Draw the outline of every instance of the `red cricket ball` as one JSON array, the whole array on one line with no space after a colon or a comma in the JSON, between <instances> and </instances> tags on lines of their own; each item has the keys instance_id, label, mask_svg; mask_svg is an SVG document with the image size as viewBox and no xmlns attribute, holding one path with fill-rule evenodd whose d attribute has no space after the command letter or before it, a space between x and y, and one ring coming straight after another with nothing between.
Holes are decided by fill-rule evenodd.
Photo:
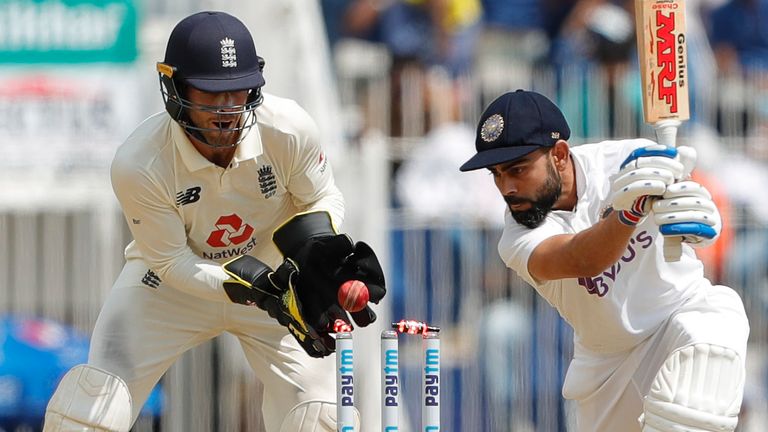
<instances>
[{"instance_id":1,"label":"red cricket ball","mask_svg":"<svg viewBox=\"0 0 768 432\"><path fill-rule=\"evenodd\" d=\"M347 311L354 312L364 309L369 300L369 291L366 285L362 281L356 280L348 280L341 285L338 291L338 301L342 308Z\"/></svg>"}]
</instances>

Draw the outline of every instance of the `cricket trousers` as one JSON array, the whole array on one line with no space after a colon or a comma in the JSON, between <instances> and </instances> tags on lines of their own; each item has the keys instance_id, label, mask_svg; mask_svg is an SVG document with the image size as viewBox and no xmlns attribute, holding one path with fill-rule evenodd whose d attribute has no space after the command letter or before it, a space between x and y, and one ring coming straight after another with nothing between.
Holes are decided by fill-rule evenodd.
<instances>
[{"instance_id":1,"label":"cricket trousers","mask_svg":"<svg viewBox=\"0 0 768 432\"><path fill-rule=\"evenodd\" d=\"M133 419L135 420L152 389L162 376L183 353L225 332L230 333L238 339L248 362L264 386L262 410L267 432L277 432L286 414L295 406L306 401L321 401L335 403L335 355L320 359L310 358L286 329L258 307L204 300L167 286L158 281L141 260L132 259L127 262L108 295L97 320L92 337L88 363L116 374L127 383L133 400Z\"/></svg>"}]
</instances>

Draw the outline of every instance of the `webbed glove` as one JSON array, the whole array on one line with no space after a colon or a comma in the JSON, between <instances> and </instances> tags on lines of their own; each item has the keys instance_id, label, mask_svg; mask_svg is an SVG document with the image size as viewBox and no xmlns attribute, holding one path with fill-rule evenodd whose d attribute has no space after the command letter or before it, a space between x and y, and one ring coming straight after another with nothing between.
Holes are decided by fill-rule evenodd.
<instances>
[{"instance_id":1,"label":"webbed glove","mask_svg":"<svg viewBox=\"0 0 768 432\"><path fill-rule=\"evenodd\" d=\"M324 210L297 214L274 232L273 241L286 258L292 260L298 268L297 292L304 306L308 322L316 328L330 328L338 317L349 322L348 312L344 311L339 304L337 298L339 287L348 280L355 279L365 282L369 291L369 302L378 304L386 292L383 270L373 250L364 242L354 243L348 235L336 233L329 213ZM367 306L360 311L349 313L357 324L364 327L375 321L376 316L371 307Z\"/></svg>"},{"instance_id":2,"label":"webbed glove","mask_svg":"<svg viewBox=\"0 0 768 432\"><path fill-rule=\"evenodd\" d=\"M298 271L292 261L286 260L274 271L261 261L249 255L244 255L227 262L222 267L231 278L224 282L224 290L233 302L246 305L255 305L266 311L282 325L286 327L308 354L313 357L325 357L335 351L335 341L328 331L320 331L308 324L305 318L302 302L296 291L295 283Z\"/></svg>"}]
</instances>

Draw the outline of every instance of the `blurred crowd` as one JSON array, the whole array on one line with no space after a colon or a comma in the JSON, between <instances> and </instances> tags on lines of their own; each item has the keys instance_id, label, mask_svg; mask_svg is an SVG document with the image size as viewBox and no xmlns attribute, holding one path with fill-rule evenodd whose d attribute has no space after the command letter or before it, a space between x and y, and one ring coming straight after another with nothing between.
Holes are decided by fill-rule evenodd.
<instances>
[{"instance_id":1,"label":"blurred crowd","mask_svg":"<svg viewBox=\"0 0 768 432\"><path fill-rule=\"evenodd\" d=\"M392 106L397 108L405 96L399 79L411 70L446 75L452 82L450 93L440 93L442 112L424 112L431 123L460 118L461 108L473 97L460 89L459 79L474 74L484 80L493 78L487 76L489 67L512 62L520 66L551 66L557 70L572 73L579 68L598 66L604 68L609 88L620 81L628 66L636 64L634 36L634 2L626 0L321 0L328 38L332 49L346 39L359 39L384 46L391 56ZM762 28L763 19L768 13L768 0L686 0L687 38L693 98L702 97L719 77L745 77L760 74L768 67L768 35ZM395 137L405 132L397 115L392 117L391 132ZM429 104L429 90L425 84L425 101Z\"/></svg>"},{"instance_id":2,"label":"blurred crowd","mask_svg":"<svg viewBox=\"0 0 768 432\"><path fill-rule=\"evenodd\" d=\"M483 175L458 177L456 167L471 151L476 118L483 107L500 93L519 87L532 87L545 74L550 77L550 86L542 91L559 100L574 131L573 144L612 138L653 137L643 123L634 29L634 0L321 0L329 46L336 56L353 41L382 49L389 60L379 72L386 75L388 93L378 95L374 105L388 105L387 123L376 125L367 112L348 133L353 140L361 138L375 126L394 141L417 137L418 145L409 145L406 152L394 152L392 205L423 213L428 217L468 212L470 216L500 225L499 204L493 195L473 194L466 206L456 206L451 192L459 181L476 191L489 189L470 185L489 180ZM768 0L686 0L686 38L688 46L691 117L679 135L699 150L698 179L717 192L723 214L734 223L717 247L706 252L713 279L722 279L729 265L735 266L747 285L765 281L765 275L751 273L768 265L768 254L744 251L768 250L764 227L768 222L766 203L753 191L768 188L768 147L763 139L768 121L768 33L762 25L768 17ZM442 181L426 181L426 175ZM726 255L738 258L727 263Z\"/></svg>"}]
</instances>

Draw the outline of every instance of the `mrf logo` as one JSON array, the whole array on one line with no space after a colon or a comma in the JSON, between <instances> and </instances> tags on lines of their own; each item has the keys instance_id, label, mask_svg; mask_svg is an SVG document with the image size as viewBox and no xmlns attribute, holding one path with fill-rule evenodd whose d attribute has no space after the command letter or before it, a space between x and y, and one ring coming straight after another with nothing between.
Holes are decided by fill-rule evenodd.
<instances>
[{"instance_id":1,"label":"mrf logo","mask_svg":"<svg viewBox=\"0 0 768 432\"><path fill-rule=\"evenodd\" d=\"M655 31L657 56L657 65L658 99L664 102L669 108L670 113L678 113L678 86L685 87L685 56L684 47L685 37L682 33L675 37L675 25L676 11L668 11L667 15L660 9L656 9L656 27Z\"/></svg>"},{"instance_id":2,"label":"mrf logo","mask_svg":"<svg viewBox=\"0 0 768 432\"><path fill-rule=\"evenodd\" d=\"M215 225L217 229L210 234L207 240L207 244L213 247L226 247L232 245L238 245L244 242L250 238L254 231L253 227L243 221L238 215L233 213L233 214L222 216L218 219Z\"/></svg>"}]
</instances>

